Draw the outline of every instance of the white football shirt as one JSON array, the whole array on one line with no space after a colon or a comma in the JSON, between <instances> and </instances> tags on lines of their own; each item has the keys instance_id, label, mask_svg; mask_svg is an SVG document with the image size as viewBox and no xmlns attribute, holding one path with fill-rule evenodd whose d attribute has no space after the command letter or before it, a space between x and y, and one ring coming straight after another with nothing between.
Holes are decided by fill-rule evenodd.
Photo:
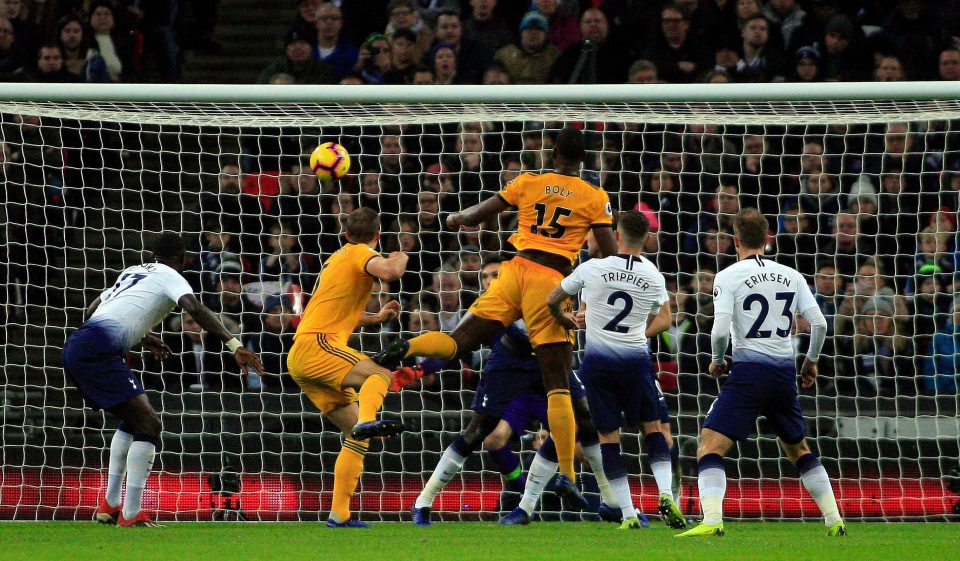
<instances>
[{"instance_id":1,"label":"white football shirt","mask_svg":"<svg viewBox=\"0 0 960 561\"><path fill-rule=\"evenodd\" d=\"M192 293L192 289L183 276L169 266L159 263L147 263L129 267L122 271L114 285L107 288L100 294L100 303L92 316L86 322L97 325L107 330L114 342L120 343L125 350L138 343L149 330L164 319L177 305L178 300L184 295Z\"/></svg>"},{"instance_id":2,"label":"white football shirt","mask_svg":"<svg viewBox=\"0 0 960 561\"><path fill-rule=\"evenodd\" d=\"M732 323L733 351L733 362L757 362L779 367L793 367L796 356L792 342L792 329L795 315L799 313L809 320L822 315L812 293L803 276L795 270L772 260L753 255L728 267L716 275L714 282L714 315L716 323ZM714 363L721 363L724 350L720 350L720 358L714 348ZM721 318L724 314L730 318Z\"/></svg>"},{"instance_id":3,"label":"white football shirt","mask_svg":"<svg viewBox=\"0 0 960 561\"><path fill-rule=\"evenodd\" d=\"M586 305L586 352L601 350L619 358L630 358L639 352L647 353L647 340L645 333L648 317L659 312L662 305L668 301L665 279L652 262L641 256L621 254L604 258L588 260L577 267L572 274L561 281L561 288L568 294L573 295L582 290L582 300Z\"/></svg>"}]
</instances>

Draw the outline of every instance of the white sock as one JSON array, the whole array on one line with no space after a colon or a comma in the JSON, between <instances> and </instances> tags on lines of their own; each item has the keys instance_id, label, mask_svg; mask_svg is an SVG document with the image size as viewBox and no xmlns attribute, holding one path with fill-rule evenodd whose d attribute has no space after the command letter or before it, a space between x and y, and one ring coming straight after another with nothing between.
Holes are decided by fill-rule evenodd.
<instances>
[{"instance_id":1,"label":"white sock","mask_svg":"<svg viewBox=\"0 0 960 561\"><path fill-rule=\"evenodd\" d=\"M609 481L611 489L617 503L620 506L623 519L625 520L636 516L636 512L632 502L630 489L627 477L622 477L615 479Z\"/></svg>"},{"instance_id":2,"label":"white sock","mask_svg":"<svg viewBox=\"0 0 960 561\"><path fill-rule=\"evenodd\" d=\"M152 442L140 441L134 441L130 446L127 458L127 492L123 507L123 517L128 520L136 516L141 511L141 498L150 471L153 465L156 447Z\"/></svg>"},{"instance_id":3,"label":"white sock","mask_svg":"<svg viewBox=\"0 0 960 561\"><path fill-rule=\"evenodd\" d=\"M718 524L722 522L722 516L723 500L726 488L726 478L724 469L713 468L700 471L698 479L698 485L700 496L701 506L704 516L703 523L713 525Z\"/></svg>"},{"instance_id":4,"label":"white sock","mask_svg":"<svg viewBox=\"0 0 960 561\"><path fill-rule=\"evenodd\" d=\"M601 448L599 443L597 443L583 448L583 453L590 465L599 489L601 497L601 501L607 505L615 508L619 506L604 472L602 462Z\"/></svg>"},{"instance_id":5,"label":"white sock","mask_svg":"<svg viewBox=\"0 0 960 561\"><path fill-rule=\"evenodd\" d=\"M454 451L452 447L448 446L445 450L424 488L415 501L415 508L422 508L427 507L432 508L434 500L439 493L445 486L461 469L467 458Z\"/></svg>"},{"instance_id":6,"label":"white sock","mask_svg":"<svg viewBox=\"0 0 960 561\"><path fill-rule=\"evenodd\" d=\"M105 498L108 505L112 507L116 507L120 505L122 500L122 491L123 479L126 472L126 468L127 456L130 446L133 441L133 435L127 432L118 429L114 434L111 442L109 463L108 478Z\"/></svg>"},{"instance_id":7,"label":"white sock","mask_svg":"<svg viewBox=\"0 0 960 561\"><path fill-rule=\"evenodd\" d=\"M519 505L528 515L532 514L543 491L547 484L559 468L559 464L545 459L542 455L536 454L529 469L523 495Z\"/></svg>"},{"instance_id":8,"label":"white sock","mask_svg":"<svg viewBox=\"0 0 960 561\"><path fill-rule=\"evenodd\" d=\"M830 526L841 521L838 507L828 475L821 464L801 474L801 479L804 486L817 503L824 516L825 526Z\"/></svg>"},{"instance_id":9,"label":"white sock","mask_svg":"<svg viewBox=\"0 0 960 561\"><path fill-rule=\"evenodd\" d=\"M673 498L673 477L671 460L652 462L651 466L658 488L660 494L665 494Z\"/></svg>"}]
</instances>

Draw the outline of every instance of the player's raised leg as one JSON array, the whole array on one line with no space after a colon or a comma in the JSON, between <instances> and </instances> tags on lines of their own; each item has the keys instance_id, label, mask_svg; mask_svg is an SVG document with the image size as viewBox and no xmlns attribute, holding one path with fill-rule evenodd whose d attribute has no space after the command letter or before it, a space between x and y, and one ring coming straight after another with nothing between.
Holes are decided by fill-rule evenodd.
<instances>
[{"instance_id":1,"label":"player's raised leg","mask_svg":"<svg viewBox=\"0 0 960 561\"><path fill-rule=\"evenodd\" d=\"M823 515L828 536L843 536L847 535L846 527L840 515L838 506L829 477L816 455L812 453L805 439L795 444L789 444L781 438L780 442L789 459L799 470L802 482L805 488L817 503Z\"/></svg>"}]
</instances>

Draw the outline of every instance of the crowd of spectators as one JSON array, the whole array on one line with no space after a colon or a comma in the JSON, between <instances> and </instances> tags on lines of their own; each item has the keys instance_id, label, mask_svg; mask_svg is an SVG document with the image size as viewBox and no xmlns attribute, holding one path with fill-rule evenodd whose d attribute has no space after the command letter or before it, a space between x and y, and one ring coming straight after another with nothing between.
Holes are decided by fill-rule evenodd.
<instances>
[{"instance_id":1,"label":"crowd of spectators","mask_svg":"<svg viewBox=\"0 0 960 561\"><path fill-rule=\"evenodd\" d=\"M219 46L212 38L217 19L218 0L3 0L0 4L0 82L81 83L155 82L174 83L179 81L185 49L216 51Z\"/></svg>"},{"instance_id":2,"label":"crowd of spectators","mask_svg":"<svg viewBox=\"0 0 960 561\"><path fill-rule=\"evenodd\" d=\"M960 2L920 0L835 1L831 0L686 0L651 2L607 0L540 0L508 2L493 0L366 0L362 11L348 1L300 0L294 23L284 37L286 54L259 73L259 83L427 84L664 83L960 80Z\"/></svg>"}]
</instances>

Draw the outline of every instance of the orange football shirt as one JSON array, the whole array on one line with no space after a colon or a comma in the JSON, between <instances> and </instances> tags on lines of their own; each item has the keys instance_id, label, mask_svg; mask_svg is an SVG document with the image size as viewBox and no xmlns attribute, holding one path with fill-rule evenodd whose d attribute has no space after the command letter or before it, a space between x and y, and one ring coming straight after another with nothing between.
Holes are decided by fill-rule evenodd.
<instances>
[{"instance_id":1,"label":"orange football shirt","mask_svg":"<svg viewBox=\"0 0 960 561\"><path fill-rule=\"evenodd\" d=\"M608 195L603 189L579 178L550 172L544 174L524 173L505 185L498 195L506 203L518 209L518 231L510 237L509 242L519 250L534 249L564 256L573 261L582 247L591 226L612 225L613 217Z\"/></svg>"},{"instance_id":2,"label":"orange football shirt","mask_svg":"<svg viewBox=\"0 0 960 561\"><path fill-rule=\"evenodd\" d=\"M348 244L334 253L323 265L313 293L298 326L295 337L320 333L327 335L331 342L345 343L358 324L370 298L374 277L365 270L368 262L380 254L365 244Z\"/></svg>"}]
</instances>

